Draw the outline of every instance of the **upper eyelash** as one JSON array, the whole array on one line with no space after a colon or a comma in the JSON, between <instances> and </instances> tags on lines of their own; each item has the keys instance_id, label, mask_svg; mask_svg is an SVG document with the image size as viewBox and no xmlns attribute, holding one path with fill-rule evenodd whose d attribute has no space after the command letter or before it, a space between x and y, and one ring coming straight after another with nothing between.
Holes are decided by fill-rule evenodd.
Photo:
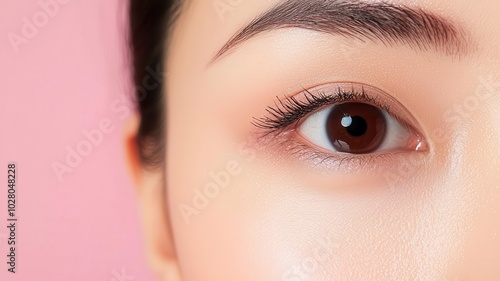
<instances>
[{"instance_id":1,"label":"upper eyelash","mask_svg":"<svg viewBox=\"0 0 500 281\"><path fill-rule=\"evenodd\" d=\"M266 130L270 133L280 131L285 129L294 123L298 122L308 114L325 105L334 105L343 102L361 101L373 104L377 106L391 114L389 106L381 103L379 99L371 96L364 91L363 87L360 93L352 88L349 91L338 87L336 91L332 93L327 93L323 92L316 94L304 89L303 93L305 100L301 101L294 96L283 99L277 97L275 103L275 107L269 106L266 109L267 114L259 118L254 117L252 124L258 128Z\"/></svg>"}]
</instances>

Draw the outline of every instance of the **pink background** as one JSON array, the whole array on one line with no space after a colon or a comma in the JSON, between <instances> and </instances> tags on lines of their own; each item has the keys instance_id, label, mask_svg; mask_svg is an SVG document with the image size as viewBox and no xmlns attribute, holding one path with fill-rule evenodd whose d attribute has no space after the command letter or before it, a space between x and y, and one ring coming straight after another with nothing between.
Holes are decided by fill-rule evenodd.
<instances>
[{"instance_id":1,"label":"pink background","mask_svg":"<svg viewBox=\"0 0 500 281\"><path fill-rule=\"evenodd\" d=\"M122 140L122 125L125 114L112 109L114 105L129 94L128 71L124 42L126 1L110 0L60 0L59 10L49 17L44 24L43 9L39 3L55 0L0 0L0 92L0 189L0 254L0 280L51 280L145 281L154 279L146 264L143 250L141 229L134 196L134 189L129 180L124 160ZM17 251L16 274L7 273L7 220L7 164L11 161L17 163ZM53 161L66 165L67 146L74 149L86 139L81 130L96 130L103 119L109 119L115 128L114 132L105 135L100 143L69 173L64 173L60 182L52 166ZM33 23L33 16L38 16L40 26L29 41L20 45L18 54L10 41L9 34L14 33L22 36L23 17Z\"/></svg>"}]
</instances>

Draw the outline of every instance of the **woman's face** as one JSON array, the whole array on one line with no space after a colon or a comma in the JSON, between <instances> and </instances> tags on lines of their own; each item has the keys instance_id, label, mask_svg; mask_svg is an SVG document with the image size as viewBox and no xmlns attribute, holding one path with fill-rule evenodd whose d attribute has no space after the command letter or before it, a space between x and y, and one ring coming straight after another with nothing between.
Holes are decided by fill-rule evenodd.
<instances>
[{"instance_id":1,"label":"woman's face","mask_svg":"<svg viewBox=\"0 0 500 281\"><path fill-rule=\"evenodd\" d=\"M166 195L141 195L152 261L165 277L171 262L177 262L185 280L500 280L500 71L500 3L493 0L466 1L462 0L364 1L190 0L184 8L173 30L166 69L167 125L166 170L149 175L143 186L162 184L151 179L166 174ZM176 249L175 261L161 250L170 244ZM164 222L169 224L172 236L165 241ZM242 28L265 13L264 17L241 33Z\"/></svg>"}]
</instances>

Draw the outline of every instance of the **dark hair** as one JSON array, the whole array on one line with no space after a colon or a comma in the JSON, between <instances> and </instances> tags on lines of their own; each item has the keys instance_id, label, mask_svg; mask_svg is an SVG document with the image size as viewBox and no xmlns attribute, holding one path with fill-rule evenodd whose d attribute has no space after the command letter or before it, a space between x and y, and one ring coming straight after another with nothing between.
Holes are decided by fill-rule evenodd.
<instances>
[{"instance_id":1,"label":"dark hair","mask_svg":"<svg viewBox=\"0 0 500 281\"><path fill-rule=\"evenodd\" d=\"M145 77L150 76L149 71L160 69L163 74L167 41L169 30L181 8L181 0L130 0L129 11L129 26L133 73L134 89L134 94L141 119L137 139L141 162L147 167L156 168L162 166L165 160L165 102L163 92L165 81L161 78L157 87L143 87Z\"/></svg>"}]
</instances>

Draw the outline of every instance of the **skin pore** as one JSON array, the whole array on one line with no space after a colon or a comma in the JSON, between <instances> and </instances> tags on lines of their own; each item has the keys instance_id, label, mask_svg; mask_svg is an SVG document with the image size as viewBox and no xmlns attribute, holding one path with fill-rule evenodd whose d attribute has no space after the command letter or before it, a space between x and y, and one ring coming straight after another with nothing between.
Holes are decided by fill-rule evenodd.
<instances>
[{"instance_id":1,"label":"skin pore","mask_svg":"<svg viewBox=\"0 0 500 281\"><path fill-rule=\"evenodd\" d=\"M136 140L140 115L131 120L125 135L131 171L136 182L149 262L162 280L433 280L500 280L500 126L500 28L500 4L494 0L467 1L463 0L363 1L355 5L333 0L292 1L274 0L222 0L218 1L190 0L184 5L170 35L169 46L165 48L165 165L155 170L141 164ZM332 151L331 142L324 139L325 112L339 103L365 102L382 110L389 129L381 149L363 154L351 154ZM340 140L336 147L347 147Z\"/></svg>"}]
</instances>

